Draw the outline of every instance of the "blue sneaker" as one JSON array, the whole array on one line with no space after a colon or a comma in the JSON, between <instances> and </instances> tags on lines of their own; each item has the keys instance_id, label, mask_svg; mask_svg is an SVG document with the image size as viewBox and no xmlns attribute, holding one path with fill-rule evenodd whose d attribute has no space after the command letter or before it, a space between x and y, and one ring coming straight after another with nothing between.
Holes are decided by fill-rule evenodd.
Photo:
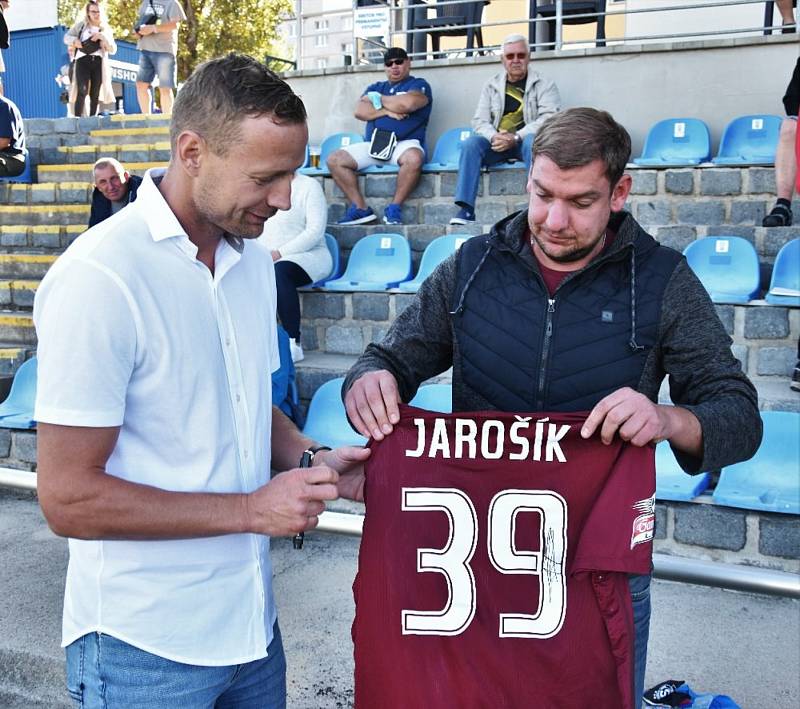
<instances>
[{"instance_id":1,"label":"blue sneaker","mask_svg":"<svg viewBox=\"0 0 800 709\"><path fill-rule=\"evenodd\" d=\"M399 204L391 203L385 208L383 220L386 225L399 225L403 224L402 217L401 207Z\"/></svg>"},{"instance_id":2,"label":"blue sneaker","mask_svg":"<svg viewBox=\"0 0 800 709\"><path fill-rule=\"evenodd\" d=\"M352 225L363 224L375 221L377 217L371 208L362 209L358 208L355 204L351 204L348 208L343 218L338 221L337 224L344 225Z\"/></svg>"},{"instance_id":3,"label":"blue sneaker","mask_svg":"<svg viewBox=\"0 0 800 709\"><path fill-rule=\"evenodd\" d=\"M461 207L455 216L451 218L449 224L452 225L463 225L476 222L475 211L465 207Z\"/></svg>"}]
</instances>

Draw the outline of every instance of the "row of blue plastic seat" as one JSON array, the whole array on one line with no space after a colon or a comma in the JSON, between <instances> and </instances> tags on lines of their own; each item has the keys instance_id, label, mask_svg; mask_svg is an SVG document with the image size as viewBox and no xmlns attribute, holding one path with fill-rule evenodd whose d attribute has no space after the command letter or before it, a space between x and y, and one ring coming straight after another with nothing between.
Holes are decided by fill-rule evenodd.
<instances>
[{"instance_id":1,"label":"row of blue plastic seat","mask_svg":"<svg viewBox=\"0 0 800 709\"><path fill-rule=\"evenodd\" d=\"M764 427L764 437L758 451L752 459L723 469L712 498L714 502L723 505L754 510L800 514L800 413L766 411L761 414ZM340 394L343 378L335 378L320 386L311 400L304 429L306 435L329 446L364 445L367 440L355 432L348 422ZM711 477L709 473L689 475L681 469L668 443L663 441L656 448L656 498L662 500L689 501L701 494L709 487ZM422 385L410 405L438 412L450 413L452 409L452 390L449 384Z\"/></svg>"},{"instance_id":2,"label":"row of blue plastic seat","mask_svg":"<svg viewBox=\"0 0 800 709\"><path fill-rule=\"evenodd\" d=\"M649 130L641 156L633 160L636 165L652 167L669 167L692 166L710 161L716 165L770 165L774 163L782 120L780 116L765 114L739 116L733 119L724 129L717 156L711 159L711 134L706 122L695 118L669 118L658 122ZM430 161L424 164L422 172L445 172L457 170L462 144L474 134L468 125L446 130L437 141ZM365 141L360 134L342 131L326 137L321 144L318 167L311 167L309 152L301 172L310 175L329 176L327 160L330 154L343 147ZM362 172L369 174L398 172L397 166L385 165L366 168ZM490 169L500 169L517 166L517 163L502 163Z\"/></svg>"},{"instance_id":3,"label":"row of blue plastic seat","mask_svg":"<svg viewBox=\"0 0 800 709\"><path fill-rule=\"evenodd\" d=\"M760 272L758 256L753 245L744 238L732 236L714 236L700 239L689 244L684 251L688 263L716 303L745 303L757 297L760 286ZM800 307L800 239L792 239L781 248L774 263L770 286L766 296L767 302L777 305Z\"/></svg>"}]
</instances>

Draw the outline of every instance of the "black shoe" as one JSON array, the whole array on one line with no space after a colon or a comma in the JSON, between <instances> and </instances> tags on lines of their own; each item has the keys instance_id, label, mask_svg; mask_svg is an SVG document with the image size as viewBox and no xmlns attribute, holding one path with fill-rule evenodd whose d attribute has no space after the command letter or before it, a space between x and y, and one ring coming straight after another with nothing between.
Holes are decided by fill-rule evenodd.
<instances>
[{"instance_id":1,"label":"black shoe","mask_svg":"<svg viewBox=\"0 0 800 709\"><path fill-rule=\"evenodd\" d=\"M794 369L791 382L790 383L790 387L792 390L800 392L800 362Z\"/></svg>"},{"instance_id":2,"label":"black shoe","mask_svg":"<svg viewBox=\"0 0 800 709\"><path fill-rule=\"evenodd\" d=\"M796 24L791 22L784 22L781 30L782 34L791 34L797 32Z\"/></svg>"},{"instance_id":3,"label":"black shoe","mask_svg":"<svg viewBox=\"0 0 800 709\"><path fill-rule=\"evenodd\" d=\"M793 216L790 208L782 204L777 204L771 211L762 221L762 226L767 227L782 227L791 226L793 221Z\"/></svg>"}]
</instances>

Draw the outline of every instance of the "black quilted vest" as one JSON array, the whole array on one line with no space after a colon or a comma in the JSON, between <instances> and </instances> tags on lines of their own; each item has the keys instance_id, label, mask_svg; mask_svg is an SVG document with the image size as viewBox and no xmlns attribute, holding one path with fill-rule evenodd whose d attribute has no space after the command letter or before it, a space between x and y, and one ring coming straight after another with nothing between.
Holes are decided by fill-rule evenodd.
<instances>
[{"instance_id":1,"label":"black quilted vest","mask_svg":"<svg viewBox=\"0 0 800 709\"><path fill-rule=\"evenodd\" d=\"M588 411L602 398L622 386L637 388L648 355L656 344L665 286L681 257L679 253L660 246L625 212L612 217L611 227L617 234L609 252L563 281L551 300L526 241L526 216L524 211L501 221L488 236L470 238L460 247L452 308L452 320L456 338L455 369L464 386L484 400L486 408L510 411ZM454 410L465 410L454 400Z\"/></svg>"}]
</instances>

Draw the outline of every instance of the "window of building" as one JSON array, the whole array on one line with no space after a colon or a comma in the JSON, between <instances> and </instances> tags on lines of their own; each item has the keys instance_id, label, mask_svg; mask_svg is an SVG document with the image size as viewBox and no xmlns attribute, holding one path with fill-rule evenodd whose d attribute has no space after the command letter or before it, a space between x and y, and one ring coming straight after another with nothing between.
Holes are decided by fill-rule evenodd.
<instances>
[{"instance_id":1,"label":"window of building","mask_svg":"<svg viewBox=\"0 0 800 709\"><path fill-rule=\"evenodd\" d=\"M324 47L328 46L328 38L326 34L322 34L314 36L314 47Z\"/></svg>"},{"instance_id":2,"label":"window of building","mask_svg":"<svg viewBox=\"0 0 800 709\"><path fill-rule=\"evenodd\" d=\"M324 31L329 29L329 20L325 19L321 19L319 20L315 20L314 25L316 31Z\"/></svg>"},{"instance_id":3,"label":"window of building","mask_svg":"<svg viewBox=\"0 0 800 709\"><path fill-rule=\"evenodd\" d=\"M327 58L317 58L316 61L316 66L317 68L322 69L327 68L328 62Z\"/></svg>"}]
</instances>

